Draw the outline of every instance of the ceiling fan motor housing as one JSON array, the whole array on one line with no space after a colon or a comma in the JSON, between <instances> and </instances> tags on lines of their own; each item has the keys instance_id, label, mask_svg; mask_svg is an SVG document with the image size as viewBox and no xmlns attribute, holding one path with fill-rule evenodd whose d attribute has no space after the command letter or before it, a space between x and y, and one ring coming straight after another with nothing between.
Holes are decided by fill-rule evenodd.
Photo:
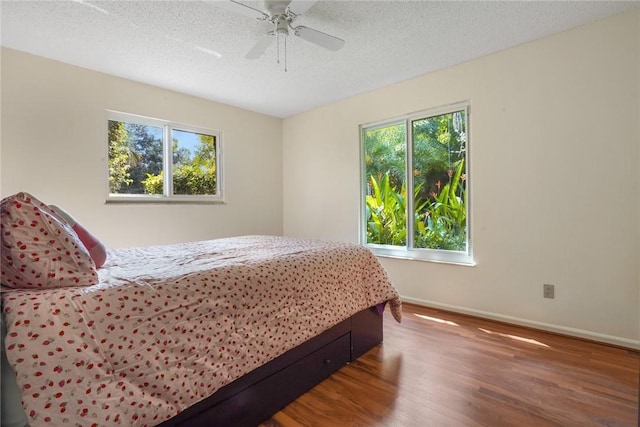
<instances>
[{"instance_id":1,"label":"ceiling fan motor housing","mask_svg":"<svg viewBox=\"0 0 640 427\"><path fill-rule=\"evenodd\" d=\"M285 1L277 0L274 1L270 0L269 1L265 0L264 3L264 10L266 10L269 16L273 19L281 15L286 15L286 10L289 4L290 4L290 0L283 0Z\"/></svg>"},{"instance_id":2,"label":"ceiling fan motor housing","mask_svg":"<svg viewBox=\"0 0 640 427\"><path fill-rule=\"evenodd\" d=\"M291 19L289 18L285 15L279 15L275 17L276 21L275 20L276 27L275 32L286 36L289 33L288 30L290 26Z\"/></svg>"}]
</instances>

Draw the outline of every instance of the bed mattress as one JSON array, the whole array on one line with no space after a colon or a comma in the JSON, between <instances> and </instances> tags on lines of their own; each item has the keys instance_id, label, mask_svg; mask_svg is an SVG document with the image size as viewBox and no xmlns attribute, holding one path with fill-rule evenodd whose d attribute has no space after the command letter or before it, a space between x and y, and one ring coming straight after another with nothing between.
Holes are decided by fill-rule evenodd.
<instances>
[{"instance_id":1,"label":"bed mattress","mask_svg":"<svg viewBox=\"0 0 640 427\"><path fill-rule=\"evenodd\" d=\"M233 238L155 247L109 250L107 263L99 272L99 283L94 286L45 290L13 290L3 293L3 309L7 331L4 343L8 360L15 373L29 425L145 426L158 424L214 393L218 389L365 308L388 301L396 320L400 321L400 301L384 270L370 251L358 245L268 236L245 236Z\"/></svg>"}]
</instances>

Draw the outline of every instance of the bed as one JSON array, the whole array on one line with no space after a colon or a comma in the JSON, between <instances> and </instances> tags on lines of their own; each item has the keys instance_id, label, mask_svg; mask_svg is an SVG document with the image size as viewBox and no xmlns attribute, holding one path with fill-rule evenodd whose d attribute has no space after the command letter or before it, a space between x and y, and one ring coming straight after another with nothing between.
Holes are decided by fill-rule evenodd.
<instances>
[{"instance_id":1,"label":"bed","mask_svg":"<svg viewBox=\"0 0 640 427\"><path fill-rule=\"evenodd\" d=\"M382 311L385 305L400 322L401 302L386 273L370 251L356 244L269 236L247 236L153 247L106 250L106 263L99 268L69 223L29 194L18 199L20 210L39 217L25 221L20 226L48 230L49 241L29 241L16 230L16 207L3 200L3 286L2 301L4 327L3 344L29 426L140 426L257 425L348 362L352 361L382 341ZM31 266L48 250L56 260L38 269ZM2 381L4 403L7 380L4 375ZM26 277L19 278L20 268Z\"/></svg>"}]
</instances>

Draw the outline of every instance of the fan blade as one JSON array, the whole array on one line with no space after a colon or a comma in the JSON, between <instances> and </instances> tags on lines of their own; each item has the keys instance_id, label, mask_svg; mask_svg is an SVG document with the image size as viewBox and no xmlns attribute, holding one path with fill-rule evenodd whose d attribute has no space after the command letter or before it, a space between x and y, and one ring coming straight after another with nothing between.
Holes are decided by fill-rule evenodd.
<instances>
[{"instance_id":1,"label":"fan blade","mask_svg":"<svg viewBox=\"0 0 640 427\"><path fill-rule=\"evenodd\" d=\"M345 41L336 37L327 34L317 30L302 26L294 27L294 34L302 38L303 39L313 43L330 50L335 51L340 49L345 45Z\"/></svg>"},{"instance_id":2,"label":"fan blade","mask_svg":"<svg viewBox=\"0 0 640 427\"><path fill-rule=\"evenodd\" d=\"M222 7L226 9L246 16L252 18L258 19L260 20L269 19L268 15L262 11L234 0L228 0L230 1L216 2L216 5Z\"/></svg>"},{"instance_id":3,"label":"fan blade","mask_svg":"<svg viewBox=\"0 0 640 427\"><path fill-rule=\"evenodd\" d=\"M245 59L258 59L266 50L271 44L275 38L272 34L267 34L255 44L253 48L246 54Z\"/></svg>"},{"instance_id":4,"label":"fan blade","mask_svg":"<svg viewBox=\"0 0 640 427\"><path fill-rule=\"evenodd\" d=\"M298 16L303 14L315 4L317 0L309 1L311 0L292 0L288 7L289 11L295 15Z\"/></svg>"}]
</instances>

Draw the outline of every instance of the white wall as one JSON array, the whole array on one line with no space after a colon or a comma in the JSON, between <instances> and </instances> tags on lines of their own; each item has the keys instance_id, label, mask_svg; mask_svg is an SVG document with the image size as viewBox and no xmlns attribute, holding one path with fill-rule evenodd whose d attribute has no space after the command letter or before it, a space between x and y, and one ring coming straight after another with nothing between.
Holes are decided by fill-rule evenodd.
<instances>
[{"instance_id":1,"label":"white wall","mask_svg":"<svg viewBox=\"0 0 640 427\"><path fill-rule=\"evenodd\" d=\"M61 205L109 246L119 247L160 244L247 234L282 234L282 182L281 119L271 117L145 85L3 48L2 53L2 107L0 191L3 197L19 191L27 191L46 202ZM132 205L105 204L107 163L106 109L163 119L223 131L225 205L144 204Z\"/></svg>"},{"instance_id":2,"label":"white wall","mask_svg":"<svg viewBox=\"0 0 640 427\"><path fill-rule=\"evenodd\" d=\"M283 125L284 235L358 242L359 188L359 125L454 102L470 100L470 132L473 239L476 267L468 267L393 259L381 259L405 300L456 310L630 346L640 346L640 173L640 126L640 13L634 11L375 91L286 119ZM556 284L556 297L552 300L542 298L542 283Z\"/></svg>"}]
</instances>

